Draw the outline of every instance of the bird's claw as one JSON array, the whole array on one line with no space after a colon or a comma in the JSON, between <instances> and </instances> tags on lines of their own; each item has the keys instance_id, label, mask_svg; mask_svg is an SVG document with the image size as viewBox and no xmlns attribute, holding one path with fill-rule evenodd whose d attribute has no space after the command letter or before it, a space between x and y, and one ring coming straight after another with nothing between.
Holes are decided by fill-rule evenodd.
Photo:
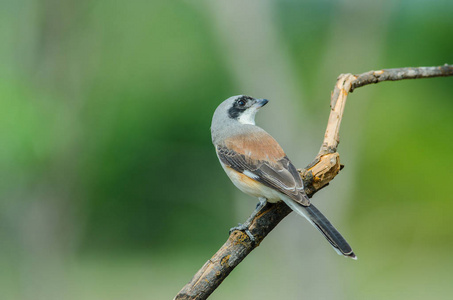
<instances>
[{"instance_id":1,"label":"bird's claw","mask_svg":"<svg viewBox=\"0 0 453 300\"><path fill-rule=\"evenodd\" d=\"M248 228L248 226L244 224L239 223L238 226L234 227L229 230L229 234L236 230L241 231L247 234L247 235L253 243L254 242L256 241L255 237L254 237Z\"/></svg>"}]
</instances>

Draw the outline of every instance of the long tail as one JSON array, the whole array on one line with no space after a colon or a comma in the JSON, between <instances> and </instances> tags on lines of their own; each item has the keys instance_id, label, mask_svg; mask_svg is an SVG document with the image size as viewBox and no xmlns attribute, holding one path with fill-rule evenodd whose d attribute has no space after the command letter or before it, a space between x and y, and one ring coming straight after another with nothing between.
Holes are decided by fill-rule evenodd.
<instances>
[{"instance_id":1,"label":"long tail","mask_svg":"<svg viewBox=\"0 0 453 300\"><path fill-rule=\"evenodd\" d=\"M285 203L294 211L305 218L314 226L320 231L329 242L337 253L346 257L349 257L356 260L357 258L349 244L324 215L312 204L309 206L303 206L292 200L288 198L289 199L284 199Z\"/></svg>"}]
</instances>

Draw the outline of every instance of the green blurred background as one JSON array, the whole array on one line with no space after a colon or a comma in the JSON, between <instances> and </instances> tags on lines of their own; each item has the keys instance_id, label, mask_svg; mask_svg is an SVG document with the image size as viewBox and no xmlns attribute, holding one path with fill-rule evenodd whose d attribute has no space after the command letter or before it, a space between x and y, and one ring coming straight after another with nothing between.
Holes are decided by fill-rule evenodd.
<instances>
[{"instance_id":1,"label":"green blurred background","mask_svg":"<svg viewBox=\"0 0 453 300\"><path fill-rule=\"evenodd\" d=\"M207 1L5 0L0 3L0 288L3 299L171 299L227 238L228 229L247 218L257 201L238 192L223 173L211 144L209 126L215 106L231 95L243 94L268 98L271 102L257 116L257 123L271 133L281 144L298 168L310 163L320 147L329 112L330 92L339 73L359 73L375 69L453 64L453 2L449 0L355 1L267 1ZM222 284L211 299L451 299L453 292L453 216L452 175L453 165L453 77L385 83L364 87L350 94L341 131L340 154L345 170L313 199L349 241L359 258L357 262L339 257L309 223L291 213L267 238Z\"/></svg>"}]
</instances>

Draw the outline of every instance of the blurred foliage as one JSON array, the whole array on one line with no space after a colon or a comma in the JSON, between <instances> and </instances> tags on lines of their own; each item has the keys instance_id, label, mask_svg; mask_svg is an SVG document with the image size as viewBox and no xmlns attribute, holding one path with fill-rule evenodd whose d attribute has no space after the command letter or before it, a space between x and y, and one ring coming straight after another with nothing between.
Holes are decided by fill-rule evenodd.
<instances>
[{"instance_id":1,"label":"blurred foliage","mask_svg":"<svg viewBox=\"0 0 453 300\"><path fill-rule=\"evenodd\" d=\"M213 111L224 98L241 93L220 42L213 15L206 2L188 1L133 1L126 3L99 0L88 0L3 1L0 5L0 56L2 63L0 70L0 234L2 238L0 284L9 299L61 299L62 294L52 290L53 278L63 274L79 288L68 287L65 299L147 298L147 284L154 282L156 300L171 297L225 240L227 229L237 222L231 200L235 192L219 165L211 144L209 127ZM452 220L453 199L449 184L452 178L453 86L452 77L381 84L358 89L348 99L340 149L343 163L355 166L344 171L354 173L348 194L353 196L343 226L349 227L356 251L363 255L363 265L344 267L344 272L355 279L345 288L343 297L348 299L401 298L421 299L430 295L414 287L426 283L437 299L447 299L453 291L446 279L453 264L449 250L453 245ZM321 136L326 122L329 93L338 74L347 72L360 73L373 69L453 63L453 5L451 1L397 1L383 5L386 17L381 26L365 29L374 6L360 2L309 1L272 1L273 22L304 95L305 107L311 115ZM248 290L237 279L231 279L217 299L230 299ZM380 33L378 55L355 52ZM45 289L40 277L42 268L51 268ZM255 273L238 271L238 278L250 278ZM354 47L339 42L354 40ZM356 137L356 145L348 142Z\"/></svg>"}]
</instances>

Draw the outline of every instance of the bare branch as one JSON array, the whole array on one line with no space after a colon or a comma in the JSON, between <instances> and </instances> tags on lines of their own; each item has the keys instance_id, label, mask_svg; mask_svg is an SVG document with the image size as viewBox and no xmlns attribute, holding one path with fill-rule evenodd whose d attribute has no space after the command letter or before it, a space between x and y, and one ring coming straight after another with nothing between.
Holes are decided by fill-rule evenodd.
<instances>
[{"instance_id":1,"label":"bare branch","mask_svg":"<svg viewBox=\"0 0 453 300\"><path fill-rule=\"evenodd\" d=\"M304 169L299 171L304 181L306 194L311 196L329 183L339 172L341 168L339 156L337 149L339 142L339 130L348 94L355 89L369 84L396 80L426 78L445 76L453 76L453 65L447 65L436 67L403 68L395 69L386 69L378 71L372 71L357 75L343 74L339 76L331 96L331 110L323 142L320 150L314 161ZM212 292L216 289L229 274L251 251L257 247L260 243L279 222L290 213L291 209L282 202L274 204L268 203L251 221L249 230L255 238L255 243L246 234L240 231L235 231L231 233L227 241L217 252L194 276L190 282L176 295L175 299L207 299Z\"/></svg>"},{"instance_id":2,"label":"bare branch","mask_svg":"<svg viewBox=\"0 0 453 300\"><path fill-rule=\"evenodd\" d=\"M378 71L372 71L361 74L356 76L356 80L353 82L351 92L356 88L366 85L379 82L386 81L394 81L406 79L430 78L437 77L444 77L453 75L453 65L444 64L446 65L435 67L429 67L407 68L385 69Z\"/></svg>"}]
</instances>

